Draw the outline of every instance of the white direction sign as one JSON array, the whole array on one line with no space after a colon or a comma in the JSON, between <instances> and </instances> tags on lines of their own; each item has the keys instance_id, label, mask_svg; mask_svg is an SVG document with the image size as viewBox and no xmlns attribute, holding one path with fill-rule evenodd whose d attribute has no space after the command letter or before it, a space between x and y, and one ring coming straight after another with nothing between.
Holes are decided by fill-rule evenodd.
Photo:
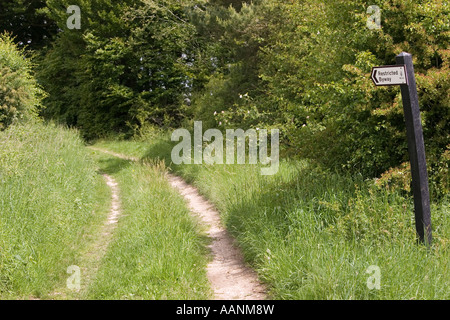
<instances>
[{"instance_id":1,"label":"white direction sign","mask_svg":"<svg viewBox=\"0 0 450 320\"><path fill-rule=\"evenodd\" d=\"M372 68L371 78L373 82L374 82L376 86L383 86L396 85L407 84L407 80L406 69L404 65L393 65L391 66L380 66Z\"/></svg>"}]
</instances>

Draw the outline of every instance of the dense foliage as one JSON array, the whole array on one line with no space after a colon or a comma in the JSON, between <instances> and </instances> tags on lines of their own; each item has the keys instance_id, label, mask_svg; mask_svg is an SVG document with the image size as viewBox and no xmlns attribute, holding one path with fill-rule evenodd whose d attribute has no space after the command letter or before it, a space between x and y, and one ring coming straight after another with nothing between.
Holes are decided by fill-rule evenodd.
<instances>
[{"instance_id":1,"label":"dense foliage","mask_svg":"<svg viewBox=\"0 0 450 320\"><path fill-rule=\"evenodd\" d=\"M12 34L17 40L17 44L21 47L25 47L29 49L40 49L46 46L57 32L57 27L53 20L48 17L43 10L46 6L46 0L2 0L0 3L0 32L6 30Z\"/></svg>"},{"instance_id":2,"label":"dense foliage","mask_svg":"<svg viewBox=\"0 0 450 320\"><path fill-rule=\"evenodd\" d=\"M219 65L194 103L198 111L195 116L211 121L211 126L235 126L278 127L282 130L285 152L313 159L330 168L347 169L372 177L379 176L391 168L398 167L385 174L380 183L398 180L407 173L408 152L400 91L398 87L380 88L374 86L369 77L372 66L395 64L395 56L403 51L411 53L414 59L433 194L448 193L448 174L450 139L450 98L449 41L450 37L449 6L446 1L326 1L287 1L265 0L252 5L244 5L239 12L232 8L226 10L225 18L217 19L217 34L210 37L219 41L221 49L226 48L221 57L213 60ZM381 29L370 29L365 25L369 16L365 9L377 3L381 9Z\"/></svg>"},{"instance_id":3,"label":"dense foliage","mask_svg":"<svg viewBox=\"0 0 450 320\"><path fill-rule=\"evenodd\" d=\"M87 139L119 133L126 137L143 131L150 126L178 128L189 125L194 119L204 121L204 128L254 127L277 128L281 130L283 153L312 159L328 168L360 172L367 177L380 177L379 185L400 185L408 180L408 154L400 91L398 87L375 87L369 77L371 66L395 64L395 56L403 51L411 53L414 60L433 196L449 192L448 169L450 157L450 60L449 41L450 37L449 4L445 0L331 1L306 0L296 1L264 0L245 1L233 0L128 0L118 3L111 0L48 0L34 12L39 18L44 13L48 19L39 36L53 36L51 23L56 23L59 31L54 37L50 47L40 50L39 79L49 93L44 116L80 128ZM81 9L81 29L68 29L66 23L70 15L66 11L69 5L78 5ZM371 15L366 9L375 4L381 9L381 29L370 29L366 24ZM12 27L23 44L30 36L19 31L21 24L17 23ZM15 0L7 2L17 11L23 1ZM21 16L26 17L33 11L29 7Z\"/></svg>"},{"instance_id":4,"label":"dense foliage","mask_svg":"<svg viewBox=\"0 0 450 320\"><path fill-rule=\"evenodd\" d=\"M47 106L45 116L79 127L88 139L106 135L111 132L130 134L146 123L158 125L176 125L183 116L181 107L190 89L188 80L192 78L193 53L195 45L195 29L186 19L186 7L190 5L190 1L122 1L120 5L107 0L85 1L78 1L81 11L81 29L67 29L66 22L69 16L65 11L61 12L60 8L69 3L56 1L48 1L48 14L57 22L64 31L59 34L51 49L46 52L41 64L41 79L50 94L46 102Z\"/></svg>"},{"instance_id":5,"label":"dense foliage","mask_svg":"<svg viewBox=\"0 0 450 320\"><path fill-rule=\"evenodd\" d=\"M32 65L30 61L24 57L24 51L18 48L9 35L5 34L0 35L0 130L3 130L13 123L23 120L29 120L35 118L41 106L41 101L44 95L43 91L37 83L34 77L31 69Z\"/></svg>"}]
</instances>

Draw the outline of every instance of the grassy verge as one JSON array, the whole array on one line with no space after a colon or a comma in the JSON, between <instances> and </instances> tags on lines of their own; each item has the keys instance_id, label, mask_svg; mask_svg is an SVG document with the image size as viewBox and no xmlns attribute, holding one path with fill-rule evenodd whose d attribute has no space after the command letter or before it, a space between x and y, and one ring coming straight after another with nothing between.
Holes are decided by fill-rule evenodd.
<instances>
[{"instance_id":1,"label":"grassy verge","mask_svg":"<svg viewBox=\"0 0 450 320\"><path fill-rule=\"evenodd\" d=\"M98 145L114 151L144 158L161 158L176 172L196 185L200 191L216 204L227 226L239 241L246 258L270 286L273 297L277 299L449 299L450 219L448 212L450 201L446 198L432 204L432 215L434 242L430 250L416 243L412 201L410 197L377 188L372 181L365 181L359 177L344 176L322 170L304 161L281 161L279 172L273 176L261 176L258 167L247 165L187 165L175 166L170 163L171 144L165 140L155 138L148 142L99 142ZM380 288L373 288L375 274L372 265L379 269Z\"/></svg>"},{"instance_id":2,"label":"grassy verge","mask_svg":"<svg viewBox=\"0 0 450 320\"><path fill-rule=\"evenodd\" d=\"M101 171L113 176L119 184L122 207L122 214L113 238L95 276L84 297L88 299L206 299L210 297L210 291L205 269L207 264L205 240L200 234L199 227L191 216L181 196L169 186L164 177L164 166L155 165L151 166L124 160L93 150L92 154L97 160Z\"/></svg>"},{"instance_id":3,"label":"grassy verge","mask_svg":"<svg viewBox=\"0 0 450 320\"><path fill-rule=\"evenodd\" d=\"M68 277L67 268L72 265L76 265L79 258L79 254L86 244L85 237L94 226L101 224L102 216L97 214L105 204L108 194L101 177L96 173L96 164L89 156L77 132L49 125L31 125L13 126L0 134L0 298L9 299L46 298L58 287L64 287Z\"/></svg>"}]
</instances>

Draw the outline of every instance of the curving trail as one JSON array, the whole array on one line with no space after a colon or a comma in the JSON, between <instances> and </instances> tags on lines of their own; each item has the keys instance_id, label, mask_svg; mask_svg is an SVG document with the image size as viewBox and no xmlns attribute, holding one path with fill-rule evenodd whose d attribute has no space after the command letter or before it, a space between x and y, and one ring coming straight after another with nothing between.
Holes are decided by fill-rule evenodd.
<instances>
[{"instance_id":1,"label":"curving trail","mask_svg":"<svg viewBox=\"0 0 450 320\"><path fill-rule=\"evenodd\" d=\"M212 256L212 261L208 264L207 271L207 275L214 293L214 299L221 300L259 300L266 299L266 289L258 279L256 272L245 265L242 255L238 247L235 245L234 240L222 224L219 213L209 201L202 197L196 188L188 184L180 177L166 173L169 182L186 200L190 209L199 219L201 223L207 227L207 235L211 238L211 242L209 246ZM95 147L90 147L91 149L109 154L126 160L135 161L140 161L138 159Z\"/></svg>"}]
</instances>

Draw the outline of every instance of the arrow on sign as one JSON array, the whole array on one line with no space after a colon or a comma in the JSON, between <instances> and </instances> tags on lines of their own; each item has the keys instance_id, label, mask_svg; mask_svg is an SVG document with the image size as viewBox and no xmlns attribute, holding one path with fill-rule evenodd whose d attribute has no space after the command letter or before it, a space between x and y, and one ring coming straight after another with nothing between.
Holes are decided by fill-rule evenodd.
<instances>
[{"instance_id":1,"label":"arrow on sign","mask_svg":"<svg viewBox=\"0 0 450 320\"><path fill-rule=\"evenodd\" d=\"M407 84L407 80L406 69L404 65L395 65L393 66L380 66L372 68L371 78L376 86L385 86L396 85Z\"/></svg>"},{"instance_id":2,"label":"arrow on sign","mask_svg":"<svg viewBox=\"0 0 450 320\"><path fill-rule=\"evenodd\" d=\"M376 77L377 70L375 69L374 71L373 69L372 78L375 83L376 84L380 83L379 82L377 78Z\"/></svg>"}]
</instances>

